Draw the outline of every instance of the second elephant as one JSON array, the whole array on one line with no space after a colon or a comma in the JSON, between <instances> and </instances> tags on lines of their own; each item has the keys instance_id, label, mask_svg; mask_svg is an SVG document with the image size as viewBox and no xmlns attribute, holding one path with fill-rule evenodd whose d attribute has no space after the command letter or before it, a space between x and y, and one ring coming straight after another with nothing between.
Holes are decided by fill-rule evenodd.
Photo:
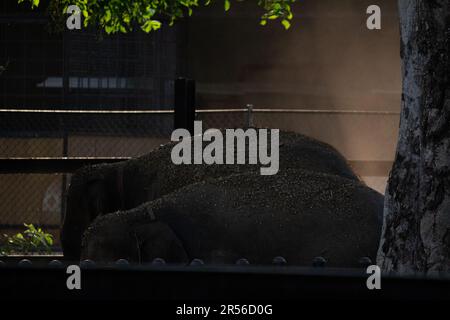
<instances>
[{"instance_id":1,"label":"second elephant","mask_svg":"<svg viewBox=\"0 0 450 320\"><path fill-rule=\"evenodd\" d=\"M292 265L309 265L315 256L324 256L332 267L357 267L358 259L365 256L375 259L381 230L383 205L383 196L359 182L338 176L301 170L287 169L275 176L262 177L250 174L239 174L187 186L159 199L129 210L98 217L84 235L82 258L103 262L112 262L118 259L127 259L133 262L144 263L159 257L170 263L186 263L195 258L203 259L207 263L233 263L240 258L246 257L252 264L269 264L274 256L284 256Z\"/></svg>"}]
</instances>

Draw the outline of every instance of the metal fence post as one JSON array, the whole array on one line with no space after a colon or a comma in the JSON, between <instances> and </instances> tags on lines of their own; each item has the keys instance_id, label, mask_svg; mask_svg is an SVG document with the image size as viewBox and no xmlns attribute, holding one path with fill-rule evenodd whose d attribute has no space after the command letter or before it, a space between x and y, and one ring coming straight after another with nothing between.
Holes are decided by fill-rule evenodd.
<instances>
[{"instance_id":1,"label":"metal fence post","mask_svg":"<svg viewBox=\"0 0 450 320\"><path fill-rule=\"evenodd\" d=\"M194 131L195 111L195 81L191 79L179 78L175 82L175 97L174 120L174 129L182 128L186 129L193 135Z\"/></svg>"},{"instance_id":2,"label":"metal fence post","mask_svg":"<svg viewBox=\"0 0 450 320\"><path fill-rule=\"evenodd\" d=\"M253 105L251 104L247 104L246 109L247 107L247 127L250 128L254 127L253 120Z\"/></svg>"},{"instance_id":3,"label":"metal fence post","mask_svg":"<svg viewBox=\"0 0 450 320\"><path fill-rule=\"evenodd\" d=\"M66 203L67 175L64 173L62 177L61 193L60 198L61 196L61 211L60 216L61 214L60 221L62 226L62 222L63 224L66 208ZM68 157L68 133L65 131L63 134L63 157Z\"/></svg>"}]
</instances>

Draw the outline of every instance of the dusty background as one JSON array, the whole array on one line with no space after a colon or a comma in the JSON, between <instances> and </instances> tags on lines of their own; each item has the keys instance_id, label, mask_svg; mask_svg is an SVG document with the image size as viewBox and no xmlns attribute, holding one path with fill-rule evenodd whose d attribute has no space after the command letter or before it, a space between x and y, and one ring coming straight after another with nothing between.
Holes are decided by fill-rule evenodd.
<instances>
[{"instance_id":1,"label":"dusty background","mask_svg":"<svg viewBox=\"0 0 450 320\"><path fill-rule=\"evenodd\" d=\"M224 15L221 6L201 10L188 22L188 67L190 75L198 81L199 101L200 107L242 107L251 102L255 108L294 108L312 110L339 110L376 111L380 114L290 114L257 116L256 122L267 126L294 130L317 138L332 144L350 160L365 161L393 161L397 137L401 94L401 79L398 14L395 0L368 1L364 0L301 0L294 7L295 17L290 30L286 31L276 22L264 27L259 26L256 6L249 1L233 4L231 11ZM373 4L380 6L382 15L382 29L373 31L366 28L367 7ZM381 173L376 176L363 176L367 183L383 193L387 172Z\"/></svg>"}]
</instances>

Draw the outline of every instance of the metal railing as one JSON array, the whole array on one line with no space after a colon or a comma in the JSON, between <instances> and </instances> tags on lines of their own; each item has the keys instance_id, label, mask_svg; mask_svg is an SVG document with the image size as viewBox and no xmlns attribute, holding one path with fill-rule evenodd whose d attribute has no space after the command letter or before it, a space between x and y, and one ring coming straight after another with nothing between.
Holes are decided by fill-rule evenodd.
<instances>
[{"instance_id":1,"label":"metal railing","mask_svg":"<svg viewBox=\"0 0 450 320\"><path fill-rule=\"evenodd\" d=\"M104 162L115 162L129 159L131 156L124 155L116 156L73 156L64 155L51 157L35 156L28 157L18 156L0 156L0 173L48 173L52 172L65 173L70 173L82 166ZM255 123L255 116L259 114L334 114L369 115L390 115L397 116L400 112L382 111L342 110L327 110L293 109L255 108L251 105L248 105L244 108L223 108L219 109L211 108L199 108L195 110L196 118L197 119L211 115L219 115L223 118L235 114L241 114L241 124L247 127L252 127ZM30 117L44 115L58 115L63 117L67 115L79 115L85 117L91 117L109 115L133 116L136 115L158 115L175 116L175 109L163 110L87 110L81 109L75 110L53 109L0 109L0 114L19 115L28 114ZM359 174L374 176L385 175L393 163L389 161L352 161L351 159L350 163ZM66 139L67 132L60 135Z\"/></svg>"},{"instance_id":2,"label":"metal railing","mask_svg":"<svg viewBox=\"0 0 450 320\"><path fill-rule=\"evenodd\" d=\"M81 263L83 287L76 292L67 289L66 284L68 276L66 272L67 263L53 262L48 266L20 262L18 267L17 263L0 266L0 297L2 301L14 299L35 301L52 300L95 300L118 299L148 301L209 301L249 300L258 301L262 299L269 304L276 303L283 299L305 301L321 301L329 299L354 300L370 299L395 301L403 299L426 300L436 299L441 301L450 299L450 278L446 277L431 278L420 275L406 277L390 274L382 274L382 290L368 290L366 269L339 269L278 266L206 266L192 265L188 266L150 265L133 266L122 263L113 265L101 265ZM295 308L294 312L298 312L298 304L294 304ZM278 314L283 310L275 309Z\"/></svg>"}]
</instances>

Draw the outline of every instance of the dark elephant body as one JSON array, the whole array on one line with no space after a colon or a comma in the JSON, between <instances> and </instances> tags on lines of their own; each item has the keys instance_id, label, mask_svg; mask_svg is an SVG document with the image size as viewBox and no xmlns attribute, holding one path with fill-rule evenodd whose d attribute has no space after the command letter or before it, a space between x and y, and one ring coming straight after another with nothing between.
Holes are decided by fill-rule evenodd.
<instances>
[{"instance_id":1,"label":"dark elephant body","mask_svg":"<svg viewBox=\"0 0 450 320\"><path fill-rule=\"evenodd\" d=\"M122 258L135 262L149 262L158 257L172 263L186 263L195 258L203 259L207 263L233 263L244 256L253 264L269 264L274 256L284 256L292 265L310 265L314 257L324 256L332 267L356 267L358 259L365 256L375 258L381 229L383 205L383 196L357 181L338 176L302 170L288 169L274 176L257 176L253 174L241 174L190 185L161 198L128 211L110 214L98 218L86 232L83 244L83 258L106 262L110 262Z\"/></svg>"},{"instance_id":2,"label":"dark elephant body","mask_svg":"<svg viewBox=\"0 0 450 320\"><path fill-rule=\"evenodd\" d=\"M171 150L175 144L171 143L159 148L140 158L114 164L104 164L82 168L73 175L67 197L67 208L62 226L61 239L65 258L71 260L78 260L80 256L81 239L84 232L91 222L98 216L121 210L128 210L149 201L153 200L190 184L235 174L252 172L259 177L260 165L174 165L171 160ZM359 180L352 171L343 157L333 148L326 144L299 134L287 132L280 132L280 173L288 169L303 169L321 173L331 174L357 181Z\"/></svg>"}]
</instances>

